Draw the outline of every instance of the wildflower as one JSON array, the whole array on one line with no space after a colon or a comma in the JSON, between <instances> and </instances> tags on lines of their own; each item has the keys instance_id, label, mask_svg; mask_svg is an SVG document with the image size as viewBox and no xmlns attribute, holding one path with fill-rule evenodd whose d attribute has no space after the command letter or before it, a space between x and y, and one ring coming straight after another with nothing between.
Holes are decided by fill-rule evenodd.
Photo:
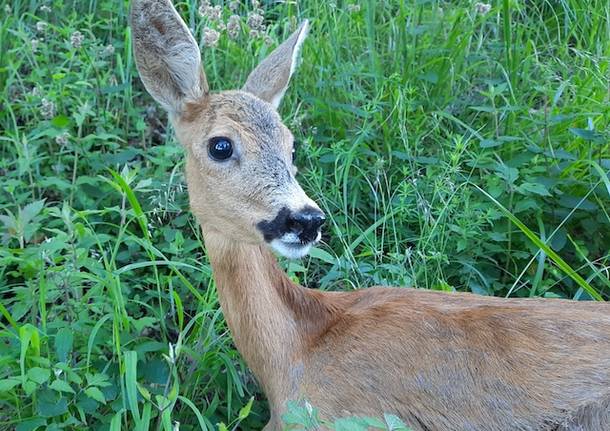
<instances>
[{"instance_id":1,"label":"wildflower","mask_svg":"<svg viewBox=\"0 0 610 431\"><path fill-rule=\"evenodd\" d=\"M5 13L8 15L12 13L12 9L10 5L8 4L6 4L4 8Z\"/></svg>"},{"instance_id":2,"label":"wildflower","mask_svg":"<svg viewBox=\"0 0 610 431\"><path fill-rule=\"evenodd\" d=\"M359 12L361 7L360 6L359 4L350 4L348 5L347 6L347 11L350 13L355 13Z\"/></svg>"},{"instance_id":3,"label":"wildflower","mask_svg":"<svg viewBox=\"0 0 610 431\"><path fill-rule=\"evenodd\" d=\"M236 39L239 35L241 24L241 19L239 15L234 14L229 17L226 28L228 36L232 39Z\"/></svg>"},{"instance_id":4,"label":"wildflower","mask_svg":"<svg viewBox=\"0 0 610 431\"><path fill-rule=\"evenodd\" d=\"M269 35L265 34L263 37L263 41L266 46L270 46L273 45L273 40Z\"/></svg>"},{"instance_id":5,"label":"wildflower","mask_svg":"<svg viewBox=\"0 0 610 431\"><path fill-rule=\"evenodd\" d=\"M36 52L38 49L40 42L38 39L32 39L30 42L31 48L33 52Z\"/></svg>"},{"instance_id":6,"label":"wildflower","mask_svg":"<svg viewBox=\"0 0 610 431\"><path fill-rule=\"evenodd\" d=\"M211 6L208 0L203 0L198 9L198 13L202 16L208 18L211 22L215 22L220 21L222 14L222 9L221 5Z\"/></svg>"},{"instance_id":7,"label":"wildflower","mask_svg":"<svg viewBox=\"0 0 610 431\"><path fill-rule=\"evenodd\" d=\"M253 8L258 9L256 8L260 8L260 1L258 0L252 0L251 3Z\"/></svg>"},{"instance_id":8,"label":"wildflower","mask_svg":"<svg viewBox=\"0 0 610 431\"><path fill-rule=\"evenodd\" d=\"M69 142L69 137L70 135L66 132L65 132L61 134L57 136L56 135L55 141L57 145L63 146L67 145Z\"/></svg>"},{"instance_id":9,"label":"wildflower","mask_svg":"<svg viewBox=\"0 0 610 431\"><path fill-rule=\"evenodd\" d=\"M33 87L30 93L31 96L34 97L39 97L41 94L40 88L36 86L34 87Z\"/></svg>"},{"instance_id":10,"label":"wildflower","mask_svg":"<svg viewBox=\"0 0 610 431\"><path fill-rule=\"evenodd\" d=\"M204 35L203 38L203 42L206 47L215 47L218 43L218 42L220 35L217 31L211 28L205 28L203 31Z\"/></svg>"},{"instance_id":11,"label":"wildflower","mask_svg":"<svg viewBox=\"0 0 610 431\"><path fill-rule=\"evenodd\" d=\"M46 32L45 31L46 29L48 25L49 24L43 21L40 21L36 23L36 31L40 33Z\"/></svg>"},{"instance_id":12,"label":"wildflower","mask_svg":"<svg viewBox=\"0 0 610 431\"><path fill-rule=\"evenodd\" d=\"M46 13L47 13L51 12L51 8L47 5L43 5L40 7L40 11Z\"/></svg>"},{"instance_id":13,"label":"wildflower","mask_svg":"<svg viewBox=\"0 0 610 431\"><path fill-rule=\"evenodd\" d=\"M198 9L198 13L202 16L206 17L207 15L207 11L211 6L208 0L202 0L200 4Z\"/></svg>"},{"instance_id":14,"label":"wildflower","mask_svg":"<svg viewBox=\"0 0 610 431\"><path fill-rule=\"evenodd\" d=\"M478 14L483 15L487 14L491 9L491 4L481 3L483 2L478 2L474 5L475 9L475 10Z\"/></svg>"},{"instance_id":15,"label":"wildflower","mask_svg":"<svg viewBox=\"0 0 610 431\"><path fill-rule=\"evenodd\" d=\"M70 38L70 42L73 48L80 48L84 40L84 36L80 31L76 31L74 32L73 32Z\"/></svg>"},{"instance_id":16,"label":"wildflower","mask_svg":"<svg viewBox=\"0 0 610 431\"><path fill-rule=\"evenodd\" d=\"M248 13L247 24L252 30L260 31L264 31L264 18L261 13L260 9L252 12Z\"/></svg>"},{"instance_id":17,"label":"wildflower","mask_svg":"<svg viewBox=\"0 0 610 431\"><path fill-rule=\"evenodd\" d=\"M239 1L234 1L236 0L229 2L229 9L233 12L237 11L239 9L240 3Z\"/></svg>"},{"instance_id":18,"label":"wildflower","mask_svg":"<svg viewBox=\"0 0 610 431\"><path fill-rule=\"evenodd\" d=\"M212 8L210 8L208 17L212 22L218 21L221 19L222 11L221 5L217 5Z\"/></svg>"},{"instance_id":19,"label":"wildflower","mask_svg":"<svg viewBox=\"0 0 610 431\"><path fill-rule=\"evenodd\" d=\"M110 44L105 47L102 52L102 56L105 57L111 56L114 54L115 50L114 46Z\"/></svg>"},{"instance_id":20,"label":"wildflower","mask_svg":"<svg viewBox=\"0 0 610 431\"><path fill-rule=\"evenodd\" d=\"M44 97L41 101L41 103L40 112L44 119L50 119L54 117L55 116L56 108L55 103L45 98Z\"/></svg>"},{"instance_id":21,"label":"wildflower","mask_svg":"<svg viewBox=\"0 0 610 431\"><path fill-rule=\"evenodd\" d=\"M259 38L261 33L257 30L250 30L249 34L250 38L255 39L255 38Z\"/></svg>"}]
</instances>

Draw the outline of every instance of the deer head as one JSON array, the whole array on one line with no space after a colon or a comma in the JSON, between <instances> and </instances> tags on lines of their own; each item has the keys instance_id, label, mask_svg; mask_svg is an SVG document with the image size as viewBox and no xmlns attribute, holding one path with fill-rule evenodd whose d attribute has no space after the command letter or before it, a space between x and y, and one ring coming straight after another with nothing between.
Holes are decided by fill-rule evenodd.
<instances>
[{"instance_id":1,"label":"deer head","mask_svg":"<svg viewBox=\"0 0 610 431\"><path fill-rule=\"evenodd\" d=\"M178 139L185 149L187 160L186 172L191 207L202 227L203 232L220 234L233 241L270 244L276 251L288 257L302 257L319 238L324 216L316 204L308 197L295 179L296 169L293 163L293 135L282 122L277 110L295 67L297 56L308 30L308 21L303 22L297 30L252 71L241 90L210 92L201 61L200 51L192 35L169 0L135 0L132 4L130 20L136 65L145 88L168 112Z\"/></svg>"}]
</instances>

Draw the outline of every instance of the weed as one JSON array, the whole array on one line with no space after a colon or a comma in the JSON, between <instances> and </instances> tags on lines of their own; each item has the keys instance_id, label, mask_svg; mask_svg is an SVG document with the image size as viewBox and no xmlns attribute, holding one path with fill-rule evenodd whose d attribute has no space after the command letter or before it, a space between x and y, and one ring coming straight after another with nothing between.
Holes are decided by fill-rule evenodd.
<instances>
[{"instance_id":1,"label":"weed","mask_svg":"<svg viewBox=\"0 0 610 431\"><path fill-rule=\"evenodd\" d=\"M239 88L250 70L303 18L312 19L312 30L281 112L300 143L297 155L301 182L329 216L323 243L301 262L281 262L293 279L326 290L361 288L375 284L473 292L484 295L561 297L585 300L609 298L610 234L610 102L608 98L610 7L604 0L450 2L409 0L222 3L187 0L176 3L203 48L204 65L214 88ZM261 429L268 417L262 395L233 346L219 307L201 236L188 207L183 175L183 156L165 117L143 90L132 61L127 1L18 0L0 3L0 235L0 428L22 431L38 429L167 429ZM362 429L368 418L334 423L335 429ZM388 415L379 428L403 429ZM292 418L302 425L296 405Z\"/></svg>"}]
</instances>

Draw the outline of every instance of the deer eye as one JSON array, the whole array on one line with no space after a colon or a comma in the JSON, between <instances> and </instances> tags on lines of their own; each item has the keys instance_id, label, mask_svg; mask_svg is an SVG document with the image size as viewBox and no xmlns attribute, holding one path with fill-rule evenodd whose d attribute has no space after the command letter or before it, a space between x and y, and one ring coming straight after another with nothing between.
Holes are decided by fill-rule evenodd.
<instances>
[{"instance_id":1,"label":"deer eye","mask_svg":"<svg viewBox=\"0 0 610 431\"><path fill-rule=\"evenodd\" d=\"M233 152L233 145L230 139L225 137L214 137L209 140L208 151L211 158L217 161L224 161L228 159L232 156Z\"/></svg>"}]
</instances>

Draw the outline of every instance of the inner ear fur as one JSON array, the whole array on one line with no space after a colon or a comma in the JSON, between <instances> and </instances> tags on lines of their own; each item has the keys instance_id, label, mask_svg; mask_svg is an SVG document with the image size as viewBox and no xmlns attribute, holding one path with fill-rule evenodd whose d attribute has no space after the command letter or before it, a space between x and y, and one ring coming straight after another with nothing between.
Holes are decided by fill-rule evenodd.
<instances>
[{"instance_id":1,"label":"inner ear fur","mask_svg":"<svg viewBox=\"0 0 610 431\"><path fill-rule=\"evenodd\" d=\"M281 44L252 71L248 77L243 89L244 90L270 103L277 109L280 104L296 66L298 59L298 54L307 34L309 26L308 20L305 20L293 34Z\"/></svg>"},{"instance_id":2,"label":"inner ear fur","mask_svg":"<svg viewBox=\"0 0 610 431\"><path fill-rule=\"evenodd\" d=\"M142 81L148 92L170 113L176 115L180 114L186 102L199 100L209 92L206 76L201 64L201 53L192 35L170 0L134 0L131 7L130 22L135 62Z\"/></svg>"}]
</instances>

